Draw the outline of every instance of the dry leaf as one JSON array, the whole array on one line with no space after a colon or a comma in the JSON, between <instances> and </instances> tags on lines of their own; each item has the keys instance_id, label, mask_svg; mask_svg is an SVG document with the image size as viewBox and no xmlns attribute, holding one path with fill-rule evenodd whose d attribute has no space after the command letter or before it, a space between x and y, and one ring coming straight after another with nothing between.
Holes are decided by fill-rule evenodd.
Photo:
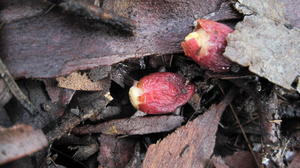
<instances>
[{"instance_id":1,"label":"dry leaf","mask_svg":"<svg viewBox=\"0 0 300 168\"><path fill-rule=\"evenodd\" d=\"M73 129L73 133L77 134L81 134L100 133L114 135L140 135L154 133L166 132L174 129L180 126L183 122L183 117L179 116L154 116L152 117L141 117L120 119L108 121L97 125L93 126L88 125Z\"/></svg>"},{"instance_id":2,"label":"dry leaf","mask_svg":"<svg viewBox=\"0 0 300 168\"><path fill-rule=\"evenodd\" d=\"M176 131L165 138L161 141L156 144L150 145L147 151L145 158L143 162L143 168L155 168L159 167L170 168L179 168L183 167L188 168L204 168L209 160L213 152L215 144L216 132L218 128L218 124L223 113L228 104L232 101L236 93L236 89L231 89L231 90L222 101L217 105L213 105L202 115L197 117L197 118L176 130Z\"/></svg>"},{"instance_id":3,"label":"dry leaf","mask_svg":"<svg viewBox=\"0 0 300 168\"><path fill-rule=\"evenodd\" d=\"M220 119L220 115L222 114L222 109L219 109L217 105L213 105L210 109L201 116L190 122L186 125L178 129L173 133L156 144L150 145L146 154L143 164L143 168L155 168L159 167L170 168L179 168L183 167L188 168L204 168L212 153L215 145L216 132L218 127L218 123Z\"/></svg>"}]
</instances>

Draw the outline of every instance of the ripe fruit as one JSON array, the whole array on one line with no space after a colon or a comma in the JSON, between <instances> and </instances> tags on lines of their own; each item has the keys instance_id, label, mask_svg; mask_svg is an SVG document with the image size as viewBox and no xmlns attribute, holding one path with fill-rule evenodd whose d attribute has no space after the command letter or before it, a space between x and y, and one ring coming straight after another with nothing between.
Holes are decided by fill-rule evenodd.
<instances>
[{"instance_id":1,"label":"ripe fruit","mask_svg":"<svg viewBox=\"0 0 300 168\"><path fill-rule=\"evenodd\" d=\"M191 98L195 91L195 87L193 84L189 84L182 76L174 73L166 72L156 72L144 77L137 82L130 88L129 92L130 100L133 106L137 109L148 114L161 114L174 112L178 107L184 104Z\"/></svg>"},{"instance_id":2,"label":"ripe fruit","mask_svg":"<svg viewBox=\"0 0 300 168\"><path fill-rule=\"evenodd\" d=\"M231 63L228 59L223 56L223 53L227 44L226 38L228 34L234 31L229 27L223 24L219 23L209 20L203 19L199 19L195 28L194 32L191 33L186 36L184 42L180 43L184 51L185 55L192 58L196 62L200 65L210 70L217 72L225 72L230 69Z\"/></svg>"}]
</instances>

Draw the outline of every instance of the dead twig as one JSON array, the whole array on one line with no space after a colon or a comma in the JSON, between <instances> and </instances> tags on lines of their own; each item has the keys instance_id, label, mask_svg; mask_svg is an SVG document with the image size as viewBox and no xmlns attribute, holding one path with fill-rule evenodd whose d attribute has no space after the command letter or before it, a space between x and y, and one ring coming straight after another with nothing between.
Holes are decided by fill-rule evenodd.
<instances>
[{"instance_id":1,"label":"dead twig","mask_svg":"<svg viewBox=\"0 0 300 168\"><path fill-rule=\"evenodd\" d=\"M9 89L14 96L30 114L34 115L36 114L38 110L37 109L31 102L28 98L21 90L18 86L14 79L5 65L2 60L1 58L0 61L0 74Z\"/></svg>"}]
</instances>

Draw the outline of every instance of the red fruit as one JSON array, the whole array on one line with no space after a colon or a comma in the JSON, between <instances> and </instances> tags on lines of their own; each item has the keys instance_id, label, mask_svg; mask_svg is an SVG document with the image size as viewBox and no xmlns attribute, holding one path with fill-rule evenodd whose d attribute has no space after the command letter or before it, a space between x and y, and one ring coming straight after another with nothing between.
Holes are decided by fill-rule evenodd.
<instances>
[{"instance_id":1,"label":"red fruit","mask_svg":"<svg viewBox=\"0 0 300 168\"><path fill-rule=\"evenodd\" d=\"M227 44L226 38L228 34L234 31L229 27L223 24L219 23L210 20L202 19L198 19L196 27L193 32L186 36L184 42L180 43L184 51L185 55L192 58L196 62L200 65L210 70L217 72L225 72L229 70L231 65L231 62L223 56L223 53Z\"/></svg>"},{"instance_id":2,"label":"red fruit","mask_svg":"<svg viewBox=\"0 0 300 168\"><path fill-rule=\"evenodd\" d=\"M189 84L182 76L174 73L166 72L157 72L144 77L137 82L130 88L129 92L130 100L133 106L137 109L148 114L161 114L174 112L178 107L183 105L191 98L195 91L195 87L193 84Z\"/></svg>"}]
</instances>

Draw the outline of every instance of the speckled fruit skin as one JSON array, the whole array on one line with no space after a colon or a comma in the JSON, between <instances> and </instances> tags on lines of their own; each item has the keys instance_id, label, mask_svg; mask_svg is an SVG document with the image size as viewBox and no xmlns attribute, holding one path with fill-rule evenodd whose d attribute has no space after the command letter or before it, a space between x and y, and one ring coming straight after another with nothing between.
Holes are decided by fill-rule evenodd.
<instances>
[{"instance_id":1,"label":"speckled fruit skin","mask_svg":"<svg viewBox=\"0 0 300 168\"><path fill-rule=\"evenodd\" d=\"M215 72L224 72L229 71L232 63L228 59L223 56L224 51L227 44L226 38L229 33L233 32L233 29L223 24L219 23L209 20L203 19L199 19L195 28L194 33L200 30L204 30L203 32L208 35L209 40L205 42L206 47L204 51L200 52L202 47L199 43L202 39L197 39L193 38L183 41L181 45L184 51L185 55L192 58L196 62L200 65L206 68Z\"/></svg>"},{"instance_id":2,"label":"speckled fruit skin","mask_svg":"<svg viewBox=\"0 0 300 168\"><path fill-rule=\"evenodd\" d=\"M158 73L153 73L144 77L130 89L141 89L141 94L137 97L131 97L131 100L137 98L139 103L136 108L141 111L148 114L162 114L174 112L177 108L185 104L193 95L195 91L195 87L193 84L189 84L182 76L174 73L166 72L156 72ZM134 94L130 95L131 96Z\"/></svg>"}]
</instances>

